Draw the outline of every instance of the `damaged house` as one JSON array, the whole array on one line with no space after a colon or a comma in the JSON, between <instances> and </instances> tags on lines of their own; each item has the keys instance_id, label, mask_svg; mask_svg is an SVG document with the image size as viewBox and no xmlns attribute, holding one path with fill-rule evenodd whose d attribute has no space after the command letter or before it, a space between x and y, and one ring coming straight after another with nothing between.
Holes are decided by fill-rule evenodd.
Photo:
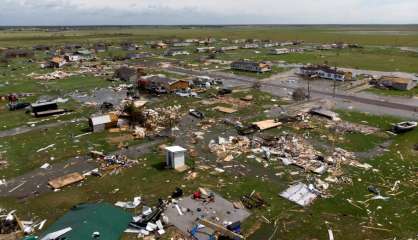
<instances>
[{"instance_id":1,"label":"damaged house","mask_svg":"<svg viewBox=\"0 0 418 240\"><path fill-rule=\"evenodd\" d=\"M332 68L326 65L310 65L302 67L301 66L299 74L313 78L318 77L320 78L333 80L338 81L344 81L348 80L348 81L352 80L353 76L351 72L347 72L340 70L336 68Z\"/></svg>"},{"instance_id":2,"label":"damaged house","mask_svg":"<svg viewBox=\"0 0 418 240\"><path fill-rule=\"evenodd\" d=\"M371 81L371 85L372 83L378 87L388 88L397 90L406 91L410 90L416 87L418 83L418 80L411 79L398 77L390 76L384 76L380 78L381 79Z\"/></svg>"},{"instance_id":3,"label":"damaged house","mask_svg":"<svg viewBox=\"0 0 418 240\"><path fill-rule=\"evenodd\" d=\"M136 81L138 77L138 71L137 69L126 66L123 66L121 67L115 71L114 76L114 78L120 79L121 81L132 82Z\"/></svg>"},{"instance_id":4,"label":"damaged house","mask_svg":"<svg viewBox=\"0 0 418 240\"><path fill-rule=\"evenodd\" d=\"M187 51L182 49L171 49L167 50L164 54L166 56L170 56L185 55L189 55L191 54Z\"/></svg>"},{"instance_id":5,"label":"damaged house","mask_svg":"<svg viewBox=\"0 0 418 240\"><path fill-rule=\"evenodd\" d=\"M122 50L128 51L132 51L137 50L138 46L134 43L130 42L125 42L121 43L121 46Z\"/></svg>"},{"instance_id":6,"label":"damaged house","mask_svg":"<svg viewBox=\"0 0 418 240\"><path fill-rule=\"evenodd\" d=\"M60 68L67 64L67 62L64 58L56 56L47 62L48 63L41 64L41 68Z\"/></svg>"},{"instance_id":7,"label":"damaged house","mask_svg":"<svg viewBox=\"0 0 418 240\"><path fill-rule=\"evenodd\" d=\"M231 69L244 71L255 72L260 73L269 72L272 70L271 65L263 62L242 61L241 61L236 61L231 64Z\"/></svg>"},{"instance_id":8,"label":"damaged house","mask_svg":"<svg viewBox=\"0 0 418 240\"><path fill-rule=\"evenodd\" d=\"M140 88L156 93L170 93L174 92L178 90L184 90L189 88L190 86L189 82L184 80L175 80L168 78L160 76L151 76L147 77L143 77L143 78L139 80L138 85Z\"/></svg>"}]
</instances>

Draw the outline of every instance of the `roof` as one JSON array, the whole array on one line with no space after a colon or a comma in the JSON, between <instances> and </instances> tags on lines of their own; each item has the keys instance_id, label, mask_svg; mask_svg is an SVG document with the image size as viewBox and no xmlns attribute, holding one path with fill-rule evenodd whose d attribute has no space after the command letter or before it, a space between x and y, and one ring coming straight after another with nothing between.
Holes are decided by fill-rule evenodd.
<instances>
[{"instance_id":1,"label":"roof","mask_svg":"<svg viewBox=\"0 0 418 240\"><path fill-rule=\"evenodd\" d=\"M60 62L64 61L64 59L60 57L53 57L51 61L52 62L56 63L60 63Z\"/></svg>"},{"instance_id":2,"label":"roof","mask_svg":"<svg viewBox=\"0 0 418 240\"><path fill-rule=\"evenodd\" d=\"M184 152L187 150L180 146L168 146L170 147L166 147L165 150L171 152Z\"/></svg>"},{"instance_id":3,"label":"roof","mask_svg":"<svg viewBox=\"0 0 418 240\"><path fill-rule=\"evenodd\" d=\"M101 116L91 117L91 121L93 125L99 125L109 123L111 122L111 119L109 115L103 115Z\"/></svg>"},{"instance_id":4,"label":"roof","mask_svg":"<svg viewBox=\"0 0 418 240\"><path fill-rule=\"evenodd\" d=\"M31 107L36 108L34 107L38 107L50 105L54 105L58 104L54 101L50 102L46 102L36 103L31 104Z\"/></svg>"},{"instance_id":5,"label":"roof","mask_svg":"<svg viewBox=\"0 0 418 240\"><path fill-rule=\"evenodd\" d=\"M96 204L82 204L74 206L73 208L45 231L41 238L46 236L49 233L55 232L70 227L72 230L60 236L69 240L92 239L92 233L96 232L100 232L100 240L115 240L120 239L124 231L128 226L129 222L131 221L132 215L108 203L100 203Z\"/></svg>"},{"instance_id":6,"label":"roof","mask_svg":"<svg viewBox=\"0 0 418 240\"><path fill-rule=\"evenodd\" d=\"M384 81L391 81L393 83L404 84L408 84L413 80L411 79L404 78L398 77L384 76L379 80Z\"/></svg>"},{"instance_id":7,"label":"roof","mask_svg":"<svg viewBox=\"0 0 418 240\"><path fill-rule=\"evenodd\" d=\"M335 69L337 68L332 68L328 66L324 65L309 65L301 68L301 69L311 71L318 71L320 70L327 73L338 74L345 74L345 72L341 70Z\"/></svg>"}]
</instances>

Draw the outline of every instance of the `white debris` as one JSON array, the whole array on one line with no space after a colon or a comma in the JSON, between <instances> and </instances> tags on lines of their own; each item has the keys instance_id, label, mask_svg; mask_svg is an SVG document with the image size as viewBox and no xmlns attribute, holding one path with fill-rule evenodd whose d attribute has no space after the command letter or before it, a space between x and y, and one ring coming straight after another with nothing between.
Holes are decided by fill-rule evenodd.
<instances>
[{"instance_id":1,"label":"white debris","mask_svg":"<svg viewBox=\"0 0 418 240\"><path fill-rule=\"evenodd\" d=\"M131 202L125 202L119 201L114 205L116 206L124 208L132 209L138 207L140 205L141 201L141 197L135 197L133 201Z\"/></svg>"}]
</instances>

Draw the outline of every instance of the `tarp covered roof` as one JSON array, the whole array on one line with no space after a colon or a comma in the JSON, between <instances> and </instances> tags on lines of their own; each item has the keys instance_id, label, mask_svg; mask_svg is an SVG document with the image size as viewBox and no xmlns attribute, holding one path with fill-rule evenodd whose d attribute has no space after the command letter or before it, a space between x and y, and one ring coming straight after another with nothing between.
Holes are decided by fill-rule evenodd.
<instances>
[{"instance_id":1,"label":"tarp covered roof","mask_svg":"<svg viewBox=\"0 0 418 240\"><path fill-rule=\"evenodd\" d=\"M92 235L95 231L100 233L100 240L119 240L132 218L131 214L108 203L100 203L96 204L82 204L74 206L72 209L46 230L42 237L54 232L70 227L72 230L60 236L70 240L92 239Z\"/></svg>"}]
</instances>

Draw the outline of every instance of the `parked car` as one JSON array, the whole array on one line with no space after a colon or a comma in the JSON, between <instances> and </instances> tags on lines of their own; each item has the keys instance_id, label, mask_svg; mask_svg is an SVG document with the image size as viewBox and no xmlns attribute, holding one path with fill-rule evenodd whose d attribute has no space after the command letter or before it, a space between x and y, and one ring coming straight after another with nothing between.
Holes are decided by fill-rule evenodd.
<instances>
[{"instance_id":1,"label":"parked car","mask_svg":"<svg viewBox=\"0 0 418 240\"><path fill-rule=\"evenodd\" d=\"M224 89L220 89L218 92L220 95L224 95L232 93L232 90L228 88L222 88Z\"/></svg>"},{"instance_id":2,"label":"parked car","mask_svg":"<svg viewBox=\"0 0 418 240\"><path fill-rule=\"evenodd\" d=\"M174 93L177 95L183 97L197 97L197 93L194 92L189 89L190 90L178 90Z\"/></svg>"},{"instance_id":3,"label":"parked car","mask_svg":"<svg viewBox=\"0 0 418 240\"><path fill-rule=\"evenodd\" d=\"M189 112L190 115L195 117L199 119L203 119L204 118L204 114L203 113L199 111L194 109L190 109Z\"/></svg>"}]
</instances>

